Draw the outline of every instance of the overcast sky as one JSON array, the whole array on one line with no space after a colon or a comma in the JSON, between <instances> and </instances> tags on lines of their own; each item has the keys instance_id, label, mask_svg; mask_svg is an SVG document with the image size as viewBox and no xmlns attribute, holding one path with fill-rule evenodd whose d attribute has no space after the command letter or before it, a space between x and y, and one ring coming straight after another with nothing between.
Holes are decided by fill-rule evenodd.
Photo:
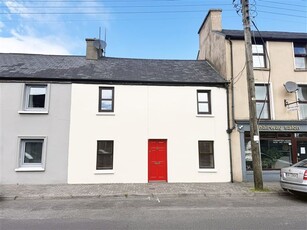
<instances>
[{"instance_id":1,"label":"overcast sky","mask_svg":"<svg viewBox=\"0 0 307 230\"><path fill-rule=\"evenodd\" d=\"M222 9L222 21L224 29L242 29L241 14L236 12L240 9L239 0L223 0L28 0L9 0L1 0L0 5L0 52L13 53L67 54L72 55L85 55L85 38L99 38L99 30L101 26L101 38L105 40L105 30L107 43L106 56L113 57L148 58L157 59L196 59L198 48L198 30L209 9ZM258 28L264 31L278 31L307 32L307 0L250 0L251 6L251 11Z\"/></svg>"}]
</instances>

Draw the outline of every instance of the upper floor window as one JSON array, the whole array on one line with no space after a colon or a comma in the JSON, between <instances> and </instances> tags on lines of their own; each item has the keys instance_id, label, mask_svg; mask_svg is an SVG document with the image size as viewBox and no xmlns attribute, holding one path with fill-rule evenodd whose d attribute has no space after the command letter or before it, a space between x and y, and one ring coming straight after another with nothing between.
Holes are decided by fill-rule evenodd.
<instances>
[{"instance_id":1,"label":"upper floor window","mask_svg":"<svg viewBox=\"0 0 307 230\"><path fill-rule=\"evenodd\" d=\"M197 90L197 94L198 114L211 114L211 92L208 90Z\"/></svg>"},{"instance_id":2,"label":"upper floor window","mask_svg":"<svg viewBox=\"0 0 307 230\"><path fill-rule=\"evenodd\" d=\"M270 119L270 104L269 85L267 84L257 84L256 83L255 88L256 106L257 118L266 119Z\"/></svg>"},{"instance_id":3,"label":"upper floor window","mask_svg":"<svg viewBox=\"0 0 307 230\"><path fill-rule=\"evenodd\" d=\"M300 119L306 120L307 118L307 85L299 85L298 90L298 95L299 107L300 115Z\"/></svg>"},{"instance_id":4,"label":"upper floor window","mask_svg":"<svg viewBox=\"0 0 307 230\"><path fill-rule=\"evenodd\" d=\"M264 68L266 67L265 54L264 45L262 44L252 44L253 63L253 67L256 68Z\"/></svg>"},{"instance_id":5,"label":"upper floor window","mask_svg":"<svg viewBox=\"0 0 307 230\"><path fill-rule=\"evenodd\" d=\"M298 69L307 69L307 44L298 43L294 43L294 47L295 63L295 68Z\"/></svg>"},{"instance_id":6,"label":"upper floor window","mask_svg":"<svg viewBox=\"0 0 307 230\"><path fill-rule=\"evenodd\" d=\"M40 111L48 109L47 108L47 94L48 88L46 84L27 84L25 85L24 104L24 110L36 111Z\"/></svg>"},{"instance_id":7,"label":"upper floor window","mask_svg":"<svg viewBox=\"0 0 307 230\"><path fill-rule=\"evenodd\" d=\"M114 112L114 87L99 87L99 112Z\"/></svg>"}]
</instances>

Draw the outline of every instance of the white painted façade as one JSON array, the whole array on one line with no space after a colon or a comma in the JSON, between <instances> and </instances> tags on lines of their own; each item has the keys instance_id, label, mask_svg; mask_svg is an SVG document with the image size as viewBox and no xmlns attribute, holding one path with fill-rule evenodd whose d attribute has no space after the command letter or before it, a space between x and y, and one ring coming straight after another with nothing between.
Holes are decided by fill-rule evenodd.
<instances>
[{"instance_id":1,"label":"white painted fa\u00e7ade","mask_svg":"<svg viewBox=\"0 0 307 230\"><path fill-rule=\"evenodd\" d=\"M226 131L227 127L227 118L226 89L221 87L146 85L96 85L72 84L72 92L68 171L68 183L146 183L151 181L184 182L223 182L230 181L230 175L228 139ZM97 147L99 141L113 141L113 162L109 169L97 169L97 159L99 155ZM114 112L98 112L98 101L100 87L111 87L114 91ZM156 164L155 160L151 161L149 144L150 140L158 140L165 142L166 148L165 156L160 159L167 167L162 168L162 162ZM197 92L211 92L211 114L198 114L197 99ZM211 159L202 159L209 162L200 163L199 141L212 144L212 154Z\"/></svg>"}]
</instances>

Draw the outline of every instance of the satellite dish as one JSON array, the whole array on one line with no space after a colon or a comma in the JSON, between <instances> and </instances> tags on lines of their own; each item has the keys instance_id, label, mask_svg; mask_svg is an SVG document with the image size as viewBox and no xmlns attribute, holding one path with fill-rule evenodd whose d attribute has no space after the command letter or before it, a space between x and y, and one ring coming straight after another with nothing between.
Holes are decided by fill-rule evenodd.
<instances>
[{"instance_id":1,"label":"satellite dish","mask_svg":"<svg viewBox=\"0 0 307 230\"><path fill-rule=\"evenodd\" d=\"M104 50L105 49L107 44L106 43L105 41L101 40L95 40L93 43L93 44L96 49L100 49Z\"/></svg>"},{"instance_id":2,"label":"satellite dish","mask_svg":"<svg viewBox=\"0 0 307 230\"><path fill-rule=\"evenodd\" d=\"M289 81L285 83L284 86L286 90L288 93L292 93L298 90L298 87L296 83L291 81Z\"/></svg>"}]
</instances>

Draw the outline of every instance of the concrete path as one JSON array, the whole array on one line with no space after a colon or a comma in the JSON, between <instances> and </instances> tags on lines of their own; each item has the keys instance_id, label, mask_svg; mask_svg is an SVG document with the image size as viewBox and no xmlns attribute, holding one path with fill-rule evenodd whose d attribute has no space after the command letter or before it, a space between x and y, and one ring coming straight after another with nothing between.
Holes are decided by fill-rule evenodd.
<instances>
[{"instance_id":1,"label":"concrete path","mask_svg":"<svg viewBox=\"0 0 307 230\"><path fill-rule=\"evenodd\" d=\"M263 186L269 190L265 192L255 192L252 190L254 187L253 183L247 183L244 182L240 183L159 183L137 184L76 184L70 185L66 184L44 185L1 185L0 190L0 199L4 200L25 199L57 199L72 198L101 197L122 197L145 196L187 196L191 195L196 196L245 196L270 195L274 194L281 195L285 195L285 194L280 187L279 182L275 182L265 183Z\"/></svg>"}]
</instances>

